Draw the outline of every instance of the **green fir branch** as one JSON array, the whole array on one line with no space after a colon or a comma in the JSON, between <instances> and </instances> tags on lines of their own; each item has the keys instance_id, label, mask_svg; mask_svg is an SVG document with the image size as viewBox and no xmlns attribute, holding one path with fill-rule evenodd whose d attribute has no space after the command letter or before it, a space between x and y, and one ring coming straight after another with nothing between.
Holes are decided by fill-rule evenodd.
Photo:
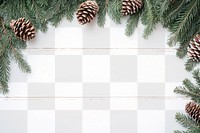
<instances>
[{"instance_id":1,"label":"green fir branch","mask_svg":"<svg viewBox=\"0 0 200 133\"><path fill-rule=\"evenodd\" d=\"M125 35L130 36L133 34L138 25L139 21L140 13L137 13L132 15L128 18L126 26Z\"/></svg>"},{"instance_id":2,"label":"green fir branch","mask_svg":"<svg viewBox=\"0 0 200 133\"><path fill-rule=\"evenodd\" d=\"M196 83L200 89L200 70L198 69L197 69L193 71L192 73L194 80L195 78ZM200 90L197 92L200 93Z\"/></svg>"},{"instance_id":3,"label":"green fir branch","mask_svg":"<svg viewBox=\"0 0 200 133\"><path fill-rule=\"evenodd\" d=\"M196 128L200 128L200 125L193 120L193 119L188 116L185 115L181 113L177 113L175 117L178 123L182 125L184 127L190 130Z\"/></svg>"},{"instance_id":4,"label":"green fir branch","mask_svg":"<svg viewBox=\"0 0 200 133\"><path fill-rule=\"evenodd\" d=\"M180 45L178 49L177 48L176 56L181 59L185 57L187 54L187 50L189 42L189 41L185 43Z\"/></svg>"},{"instance_id":5,"label":"green fir branch","mask_svg":"<svg viewBox=\"0 0 200 133\"><path fill-rule=\"evenodd\" d=\"M180 0L173 2L175 1L165 0L162 5L161 9L161 13L160 15L161 21L164 27L167 27L173 23L175 19L179 16L181 11L182 11L182 5L183 7L186 3L186 1L184 0Z\"/></svg>"},{"instance_id":6,"label":"green fir branch","mask_svg":"<svg viewBox=\"0 0 200 133\"><path fill-rule=\"evenodd\" d=\"M122 17L121 13L122 1L120 0L109 0L108 5L108 14L113 21L117 24L121 24L121 17Z\"/></svg>"},{"instance_id":7,"label":"green fir branch","mask_svg":"<svg viewBox=\"0 0 200 133\"><path fill-rule=\"evenodd\" d=\"M4 94L7 93L8 93L8 82L10 78L10 59L8 53L9 52L4 52L3 55L0 56L0 76L1 74L0 79L0 92Z\"/></svg>"},{"instance_id":8,"label":"green fir branch","mask_svg":"<svg viewBox=\"0 0 200 133\"><path fill-rule=\"evenodd\" d=\"M9 92L8 87L9 89L8 84L7 82L0 81L0 93L5 94L7 94Z\"/></svg>"},{"instance_id":9,"label":"green fir branch","mask_svg":"<svg viewBox=\"0 0 200 133\"><path fill-rule=\"evenodd\" d=\"M99 6L98 16L97 19L97 23L99 27L104 27L106 20L106 14L108 7L108 3L105 1L98 0L97 2Z\"/></svg>"},{"instance_id":10,"label":"green fir branch","mask_svg":"<svg viewBox=\"0 0 200 133\"><path fill-rule=\"evenodd\" d=\"M161 11L160 9L160 15L159 16L162 22L162 19L166 11L168 10L171 3L172 2L168 0L164 0L164 1L161 5L161 9L160 7Z\"/></svg>"},{"instance_id":11,"label":"green fir branch","mask_svg":"<svg viewBox=\"0 0 200 133\"><path fill-rule=\"evenodd\" d=\"M144 11L141 17L141 20L144 25L146 25L146 28L145 26L143 37L146 38L150 35L155 28L154 22L154 18L153 5L151 4L149 0L145 0L144 7Z\"/></svg>"},{"instance_id":12,"label":"green fir branch","mask_svg":"<svg viewBox=\"0 0 200 133\"><path fill-rule=\"evenodd\" d=\"M183 37L190 27L190 26L192 23L195 17L198 12L198 4L197 0L191 0L188 4L183 7L182 10L184 10L184 11L180 13L177 19L174 21L177 21L170 26L170 31L172 32L169 39L168 44L169 46L173 46L181 39L179 38L183 38Z\"/></svg>"},{"instance_id":13,"label":"green fir branch","mask_svg":"<svg viewBox=\"0 0 200 133\"><path fill-rule=\"evenodd\" d=\"M191 99L192 100L193 100L199 103L200 99L198 98L200 98L200 94L199 93L195 93L188 90L187 89L186 87L178 86L180 87L176 87L174 91L174 93L179 94Z\"/></svg>"},{"instance_id":14,"label":"green fir branch","mask_svg":"<svg viewBox=\"0 0 200 133\"><path fill-rule=\"evenodd\" d=\"M199 63L192 60L188 59L186 63L185 64L185 69L190 72L191 71L198 65L196 64L200 64Z\"/></svg>"},{"instance_id":15,"label":"green fir branch","mask_svg":"<svg viewBox=\"0 0 200 133\"><path fill-rule=\"evenodd\" d=\"M22 55L21 51L18 50L11 45L11 53L14 60L18 65L18 66L21 70L22 72L27 73L31 73L31 69L27 62L24 58L23 53Z\"/></svg>"}]
</instances>

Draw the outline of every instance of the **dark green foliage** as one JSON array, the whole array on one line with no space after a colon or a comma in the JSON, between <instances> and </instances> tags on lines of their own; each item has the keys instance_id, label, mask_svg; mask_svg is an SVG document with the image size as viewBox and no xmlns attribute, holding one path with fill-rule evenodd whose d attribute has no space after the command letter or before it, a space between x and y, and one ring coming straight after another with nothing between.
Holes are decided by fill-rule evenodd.
<instances>
[{"instance_id":1,"label":"dark green foliage","mask_svg":"<svg viewBox=\"0 0 200 133\"><path fill-rule=\"evenodd\" d=\"M177 113L175 117L178 123L179 123L184 127L190 130L193 130L195 127L196 129L200 128L200 125L194 121L193 120L193 119L188 116L185 115L181 113Z\"/></svg>"},{"instance_id":2,"label":"dark green foliage","mask_svg":"<svg viewBox=\"0 0 200 133\"><path fill-rule=\"evenodd\" d=\"M194 121L193 120L193 119L186 115L181 113L177 113L175 119L176 117L177 122L183 126L183 127L187 129L187 131L178 131L178 130L173 133L199 133L200 131L200 124L199 124Z\"/></svg>"},{"instance_id":3,"label":"dark green foliage","mask_svg":"<svg viewBox=\"0 0 200 133\"><path fill-rule=\"evenodd\" d=\"M192 38L195 35L199 32L199 28L200 24L199 21L200 5L200 1L198 0L175 0L171 1L167 0L164 0L161 10L161 23L162 23L164 27L168 28L171 33L170 37L168 42L169 46L173 46L178 42L180 43L180 47L178 50L177 55L179 58L183 58L187 53L187 49L189 42ZM194 65L189 65L192 66Z\"/></svg>"},{"instance_id":4,"label":"dark green foliage","mask_svg":"<svg viewBox=\"0 0 200 133\"><path fill-rule=\"evenodd\" d=\"M190 60L188 60L185 64L185 68L187 71L191 71L195 68L198 63L198 62Z\"/></svg>"},{"instance_id":5,"label":"dark green foliage","mask_svg":"<svg viewBox=\"0 0 200 133\"><path fill-rule=\"evenodd\" d=\"M55 26L57 26L62 19L65 18L69 21L72 21L76 10L77 10L79 5L83 2L85 1L83 0L56 0L58 1L52 0L52 3L50 0L48 12L46 15L46 19Z\"/></svg>"},{"instance_id":6,"label":"dark green foliage","mask_svg":"<svg viewBox=\"0 0 200 133\"><path fill-rule=\"evenodd\" d=\"M195 102L200 104L200 70L198 69L196 70L194 70L192 74L194 79L196 82L196 84L193 84L189 79L185 79L183 82L183 86L177 87L174 91L175 93L186 96L186 97ZM177 113L176 115L176 119L178 123L179 123L188 130L186 131L175 131L175 133L199 133L200 131L200 123L196 123L193 119L186 115L181 113Z\"/></svg>"},{"instance_id":7,"label":"dark green foliage","mask_svg":"<svg viewBox=\"0 0 200 133\"><path fill-rule=\"evenodd\" d=\"M7 52L4 52L0 57L0 72L1 76L0 77L0 92L4 94L8 92L8 82L10 78L10 61L9 56Z\"/></svg>"},{"instance_id":8,"label":"dark green foliage","mask_svg":"<svg viewBox=\"0 0 200 133\"><path fill-rule=\"evenodd\" d=\"M189 42L187 42L185 43L180 45L178 49L177 50L177 54L176 52L177 57L181 59L182 58L184 58L187 53L187 50Z\"/></svg>"},{"instance_id":9,"label":"dark green foliage","mask_svg":"<svg viewBox=\"0 0 200 133\"><path fill-rule=\"evenodd\" d=\"M143 12L141 16L142 25L143 23L146 27L144 31L144 38L147 38L152 32L155 28L157 23L158 23L160 19L159 15L160 17L160 8L162 4L162 0L144 0L144 5Z\"/></svg>"},{"instance_id":10,"label":"dark green foliage","mask_svg":"<svg viewBox=\"0 0 200 133\"><path fill-rule=\"evenodd\" d=\"M144 34L143 33L144 38L148 38L148 37L153 31L156 27L156 25L160 20L160 13L161 9L160 9L163 2L163 0L143 0L143 8L137 13L132 15L128 18L126 28L125 33L127 36L131 36L134 32L134 31L137 27L139 20L141 20L142 24L145 25Z\"/></svg>"},{"instance_id":11,"label":"dark green foliage","mask_svg":"<svg viewBox=\"0 0 200 133\"><path fill-rule=\"evenodd\" d=\"M121 16L122 18L121 14L122 0L109 0L108 5L108 14L113 21L118 24L121 24Z\"/></svg>"},{"instance_id":12,"label":"dark green foliage","mask_svg":"<svg viewBox=\"0 0 200 133\"><path fill-rule=\"evenodd\" d=\"M139 21L140 13L139 12L135 14L134 14L129 17L127 21L125 33L127 36L131 36L134 32L138 25Z\"/></svg>"},{"instance_id":13,"label":"dark green foliage","mask_svg":"<svg viewBox=\"0 0 200 133\"><path fill-rule=\"evenodd\" d=\"M31 72L31 69L27 62L24 58L23 55L20 50L15 49L17 48L11 47L11 54L13 55L11 55L14 59L16 63L17 63L19 68L20 68L22 72L29 73Z\"/></svg>"},{"instance_id":14,"label":"dark green foliage","mask_svg":"<svg viewBox=\"0 0 200 133\"><path fill-rule=\"evenodd\" d=\"M101 0L98 0L97 3L99 5L99 9L98 14L97 23L99 27L103 27L105 24L106 18L106 14L108 7L106 2Z\"/></svg>"}]
</instances>

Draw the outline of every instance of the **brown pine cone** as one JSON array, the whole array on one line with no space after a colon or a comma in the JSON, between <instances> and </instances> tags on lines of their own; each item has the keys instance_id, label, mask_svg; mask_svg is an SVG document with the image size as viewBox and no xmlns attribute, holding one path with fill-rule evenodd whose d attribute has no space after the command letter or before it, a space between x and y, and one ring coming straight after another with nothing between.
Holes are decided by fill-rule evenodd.
<instances>
[{"instance_id":1,"label":"brown pine cone","mask_svg":"<svg viewBox=\"0 0 200 133\"><path fill-rule=\"evenodd\" d=\"M198 103L191 102L189 103L185 106L185 110L188 115L198 123L200 122L200 105L196 104Z\"/></svg>"},{"instance_id":2,"label":"brown pine cone","mask_svg":"<svg viewBox=\"0 0 200 133\"><path fill-rule=\"evenodd\" d=\"M29 20L25 21L25 18L20 18L17 20L13 20L10 22L10 26L13 31L17 37L21 39L22 40L26 41L27 40L33 39L35 36L35 28L31 23Z\"/></svg>"},{"instance_id":3,"label":"brown pine cone","mask_svg":"<svg viewBox=\"0 0 200 133\"><path fill-rule=\"evenodd\" d=\"M83 25L87 23L89 23L93 20L97 13L99 9L98 4L94 1L88 0L88 1L81 3L76 13L78 22Z\"/></svg>"},{"instance_id":4,"label":"brown pine cone","mask_svg":"<svg viewBox=\"0 0 200 133\"><path fill-rule=\"evenodd\" d=\"M142 8L143 4L142 0L123 0L122 5L122 7L121 12L123 16L125 16L133 14L137 12Z\"/></svg>"},{"instance_id":5,"label":"brown pine cone","mask_svg":"<svg viewBox=\"0 0 200 133\"><path fill-rule=\"evenodd\" d=\"M188 53L189 59L193 60L194 61L199 62L200 60L200 35L198 34L190 41L188 49Z\"/></svg>"}]
</instances>

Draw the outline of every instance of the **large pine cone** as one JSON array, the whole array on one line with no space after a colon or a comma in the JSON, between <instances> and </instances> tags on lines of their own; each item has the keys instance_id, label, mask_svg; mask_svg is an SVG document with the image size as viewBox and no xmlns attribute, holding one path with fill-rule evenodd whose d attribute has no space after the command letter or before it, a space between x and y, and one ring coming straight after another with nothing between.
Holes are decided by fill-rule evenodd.
<instances>
[{"instance_id":1,"label":"large pine cone","mask_svg":"<svg viewBox=\"0 0 200 133\"><path fill-rule=\"evenodd\" d=\"M193 60L194 61L199 62L200 60L200 35L198 34L190 41L188 49L188 53L189 59Z\"/></svg>"},{"instance_id":2,"label":"large pine cone","mask_svg":"<svg viewBox=\"0 0 200 133\"><path fill-rule=\"evenodd\" d=\"M137 12L142 8L143 4L142 0L123 0L122 5L122 7L121 12L123 16L125 16L133 14Z\"/></svg>"},{"instance_id":3,"label":"large pine cone","mask_svg":"<svg viewBox=\"0 0 200 133\"><path fill-rule=\"evenodd\" d=\"M17 37L25 41L28 40L33 39L35 36L35 29L34 27L29 20L27 21L25 21L25 18L20 18L17 20L12 20L10 24L10 26L13 31Z\"/></svg>"},{"instance_id":4,"label":"large pine cone","mask_svg":"<svg viewBox=\"0 0 200 133\"><path fill-rule=\"evenodd\" d=\"M78 22L83 25L87 23L90 23L96 15L99 9L98 4L94 1L89 0L85 2L84 2L81 4L80 4L79 8L76 13Z\"/></svg>"},{"instance_id":5,"label":"large pine cone","mask_svg":"<svg viewBox=\"0 0 200 133\"><path fill-rule=\"evenodd\" d=\"M189 103L185 106L185 110L188 115L198 123L200 122L200 105L196 104L198 103L191 102Z\"/></svg>"}]
</instances>

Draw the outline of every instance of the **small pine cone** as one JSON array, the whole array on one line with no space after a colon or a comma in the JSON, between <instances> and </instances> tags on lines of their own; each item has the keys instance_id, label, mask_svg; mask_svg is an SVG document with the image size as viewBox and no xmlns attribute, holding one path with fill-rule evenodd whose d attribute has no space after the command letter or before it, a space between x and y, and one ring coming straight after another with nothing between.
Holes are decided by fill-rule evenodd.
<instances>
[{"instance_id":1,"label":"small pine cone","mask_svg":"<svg viewBox=\"0 0 200 133\"><path fill-rule=\"evenodd\" d=\"M22 40L26 41L27 40L33 39L35 36L35 28L31 23L29 20L25 21L25 18L20 18L17 20L13 20L10 22L10 26L13 31L17 37L21 39Z\"/></svg>"},{"instance_id":2,"label":"small pine cone","mask_svg":"<svg viewBox=\"0 0 200 133\"><path fill-rule=\"evenodd\" d=\"M198 34L190 41L188 49L188 53L189 59L193 60L194 61L199 62L200 60L200 34Z\"/></svg>"},{"instance_id":3,"label":"small pine cone","mask_svg":"<svg viewBox=\"0 0 200 133\"><path fill-rule=\"evenodd\" d=\"M87 23L90 23L96 15L99 9L98 4L94 1L88 0L88 1L81 3L76 13L78 22L83 25Z\"/></svg>"},{"instance_id":4,"label":"small pine cone","mask_svg":"<svg viewBox=\"0 0 200 133\"><path fill-rule=\"evenodd\" d=\"M191 102L189 103L185 106L185 110L188 115L198 123L200 122L200 105L196 104L198 103Z\"/></svg>"},{"instance_id":5,"label":"small pine cone","mask_svg":"<svg viewBox=\"0 0 200 133\"><path fill-rule=\"evenodd\" d=\"M123 16L125 16L133 14L137 12L142 8L143 4L142 0L123 0L122 5L122 7L121 12Z\"/></svg>"}]
</instances>

